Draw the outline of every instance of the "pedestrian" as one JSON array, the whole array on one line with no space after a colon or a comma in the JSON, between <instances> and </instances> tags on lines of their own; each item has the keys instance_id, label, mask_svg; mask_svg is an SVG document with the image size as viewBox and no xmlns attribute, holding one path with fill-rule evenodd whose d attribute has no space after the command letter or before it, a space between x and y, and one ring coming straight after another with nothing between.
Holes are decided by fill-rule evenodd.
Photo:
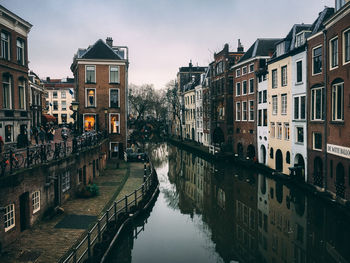
<instances>
[{"instance_id":1,"label":"pedestrian","mask_svg":"<svg viewBox=\"0 0 350 263\"><path fill-rule=\"evenodd\" d=\"M39 141L38 134L39 132L37 127L34 127L34 136L36 145L40 144L39 143Z\"/></svg>"},{"instance_id":2,"label":"pedestrian","mask_svg":"<svg viewBox=\"0 0 350 263\"><path fill-rule=\"evenodd\" d=\"M45 132L43 126L41 126L40 129L39 133L39 137L42 145L43 144L45 143Z\"/></svg>"}]
</instances>

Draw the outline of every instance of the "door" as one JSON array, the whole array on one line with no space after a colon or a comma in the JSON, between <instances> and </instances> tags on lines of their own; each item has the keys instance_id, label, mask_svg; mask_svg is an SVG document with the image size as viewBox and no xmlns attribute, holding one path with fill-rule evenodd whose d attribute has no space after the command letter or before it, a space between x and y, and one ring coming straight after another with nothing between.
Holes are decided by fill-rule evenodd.
<instances>
[{"instance_id":1,"label":"door","mask_svg":"<svg viewBox=\"0 0 350 263\"><path fill-rule=\"evenodd\" d=\"M23 231L28 228L29 220L29 192L24 192L20 197L20 230Z\"/></svg>"}]
</instances>

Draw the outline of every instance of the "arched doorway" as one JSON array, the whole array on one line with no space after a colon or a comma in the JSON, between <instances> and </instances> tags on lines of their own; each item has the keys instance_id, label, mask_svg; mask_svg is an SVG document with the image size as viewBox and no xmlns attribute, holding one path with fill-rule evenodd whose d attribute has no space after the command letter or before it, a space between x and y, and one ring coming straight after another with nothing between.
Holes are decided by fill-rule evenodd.
<instances>
[{"instance_id":1,"label":"arched doorway","mask_svg":"<svg viewBox=\"0 0 350 263\"><path fill-rule=\"evenodd\" d=\"M345 176L344 167L342 164L343 163L338 163L337 167L336 168L336 195L342 198L344 198L345 194L345 179L344 174Z\"/></svg>"},{"instance_id":2,"label":"arched doorway","mask_svg":"<svg viewBox=\"0 0 350 263\"><path fill-rule=\"evenodd\" d=\"M266 164L266 149L264 145L261 145L260 149L259 160L260 163Z\"/></svg>"},{"instance_id":3,"label":"arched doorway","mask_svg":"<svg viewBox=\"0 0 350 263\"><path fill-rule=\"evenodd\" d=\"M225 139L224 138L224 134L220 127L216 127L213 133L213 143L215 144L219 144L219 145L223 143L224 143Z\"/></svg>"},{"instance_id":4,"label":"arched doorway","mask_svg":"<svg viewBox=\"0 0 350 263\"><path fill-rule=\"evenodd\" d=\"M282 153L280 149L279 148L276 152L275 157L275 167L276 171L281 172L283 171L283 157Z\"/></svg>"},{"instance_id":5,"label":"arched doorway","mask_svg":"<svg viewBox=\"0 0 350 263\"><path fill-rule=\"evenodd\" d=\"M313 173L314 181L314 185L321 187L323 187L323 163L321 158L320 157L316 157L314 160L314 175Z\"/></svg>"},{"instance_id":6,"label":"arched doorway","mask_svg":"<svg viewBox=\"0 0 350 263\"><path fill-rule=\"evenodd\" d=\"M294 163L294 167L297 168L296 171L297 178L298 177L300 177L304 179L305 177L305 164L303 156L301 154L297 154L295 157Z\"/></svg>"},{"instance_id":7,"label":"arched doorway","mask_svg":"<svg viewBox=\"0 0 350 263\"><path fill-rule=\"evenodd\" d=\"M237 152L239 157L243 157L243 145L240 143L238 143L237 146Z\"/></svg>"},{"instance_id":8,"label":"arched doorway","mask_svg":"<svg viewBox=\"0 0 350 263\"><path fill-rule=\"evenodd\" d=\"M247 157L251 159L253 159L255 156L255 147L252 145L248 145L247 150Z\"/></svg>"}]
</instances>

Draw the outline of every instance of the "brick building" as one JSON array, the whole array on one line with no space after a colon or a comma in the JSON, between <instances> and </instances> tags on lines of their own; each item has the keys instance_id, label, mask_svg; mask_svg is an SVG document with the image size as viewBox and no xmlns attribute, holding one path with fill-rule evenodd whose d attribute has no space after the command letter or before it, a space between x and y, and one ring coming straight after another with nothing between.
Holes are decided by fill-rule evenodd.
<instances>
[{"instance_id":1,"label":"brick building","mask_svg":"<svg viewBox=\"0 0 350 263\"><path fill-rule=\"evenodd\" d=\"M127 142L127 100L128 78L128 51L127 47L113 46L113 42L112 38L107 38L105 42L101 39L91 46L86 49L79 49L75 55L71 67L75 80L75 88L76 100L79 104L77 121L79 130L83 132L92 130L101 131L108 133L110 140L110 145L111 155L122 158L123 152Z\"/></svg>"},{"instance_id":2,"label":"brick building","mask_svg":"<svg viewBox=\"0 0 350 263\"><path fill-rule=\"evenodd\" d=\"M240 58L244 55L243 48L238 40L238 45L237 52L233 52L229 51L229 45L225 44L223 49L219 52L214 54L214 61L210 65L210 70L211 74L210 79L211 115L211 123L212 143L226 148L221 150L232 150L233 132L233 76L231 67L238 62Z\"/></svg>"},{"instance_id":3,"label":"brick building","mask_svg":"<svg viewBox=\"0 0 350 263\"><path fill-rule=\"evenodd\" d=\"M254 43L234 66L232 67L235 87L233 91L233 96L234 106L233 104L234 120L233 151L242 157L256 158L257 153L257 115L257 88L258 78L256 75L259 69L264 68L268 59L272 56L275 45L280 39L257 39ZM267 112L265 116L261 110L259 120L267 117Z\"/></svg>"},{"instance_id":4,"label":"brick building","mask_svg":"<svg viewBox=\"0 0 350 263\"><path fill-rule=\"evenodd\" d=\"M30 113L28 95L28 52L27 37L32 25L7 9L0 5L0 10L1 14L0 19L1 48L0 67L1 88L0 97L0 136L3 137L5 144L10 144L15 143L19 134L27 132L30 125Z\"/></svg>"}]
</instances>

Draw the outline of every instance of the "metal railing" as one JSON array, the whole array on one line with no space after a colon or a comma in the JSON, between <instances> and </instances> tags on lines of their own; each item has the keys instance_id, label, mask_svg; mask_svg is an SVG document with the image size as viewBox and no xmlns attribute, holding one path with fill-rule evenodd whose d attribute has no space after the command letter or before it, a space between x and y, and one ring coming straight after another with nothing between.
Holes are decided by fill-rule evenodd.
<instances>
[{"instance_id":1,"label":"metal railing","mask_svg":"<svg viewBox=\"0 0 350 263\"><path fill-rule=\"evenodd\" d=\"M117 224L117 222L122 223L119 219L122 219L121 215L128 215L134 213L137 209L137 205L142 201L144 201L145 196L152 191L152 185L155 181L155 173L152 164L149 168L150 172L148 176L146 176L147 167L145 162L144 167L144 180L143 184L132 192L128 194L123 198L117 201L115 201L97 221L80 239L70 250L59 262L66 263L76 263L83 262L86 260L91 260L88 262L92 262L93 254L93 249L96 244L104 241L104 234L108 227L111 223Z\"/></svg>"},{"instance_id":2,"label":"metal railing","mask_svg":"<svg viewBox=\"0 0 350 263\"><path fill-rule=\"evenodd\" d=\"M36 165L46 163L50 161L55 160L68 156L73 153L77 153L88 147L95 146L105 138L104 134L100 132L96 133L85 133L68 141L67 140L63 141L56 142L43 144L35 146L19 149L10 148L3 153L0 159L0 175L4 176L9 175L20 169L29 168Z\"/></svg>"}]
</instances>

